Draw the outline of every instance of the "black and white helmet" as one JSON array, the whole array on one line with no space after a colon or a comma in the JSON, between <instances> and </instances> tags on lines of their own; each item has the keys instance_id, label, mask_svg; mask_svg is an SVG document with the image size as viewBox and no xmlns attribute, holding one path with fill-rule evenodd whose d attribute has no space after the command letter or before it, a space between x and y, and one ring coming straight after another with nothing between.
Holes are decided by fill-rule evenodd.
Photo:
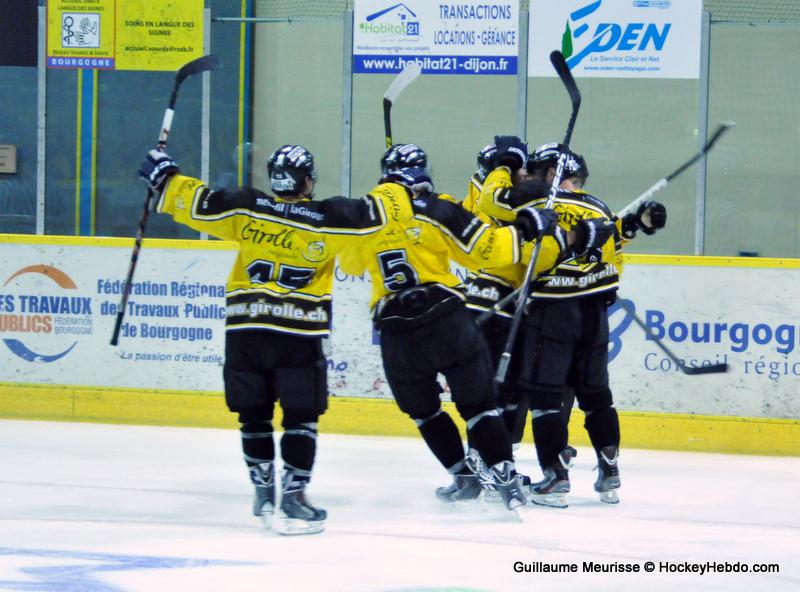
<instances>
[{"instance_id":1,"label":"black and white helmet","mask_svg":"<svg viewBox=\"0 0 800 592\"><path fill-rule=\"evenodd\" d=\"M301 145L283 145L272 153L268 160L267 166L269 179L273 192L279 196L296 195L301 189L306 178L310 177L312 181L316 181L317 177L314 167L313 155Z\"/></svg>"},{"instance_id":2,"label":"black and white helmet","mask_svg":"<svg viewBox=\"0 0 800 592\"><path fill-rule=\"evenodd\" d=\"M380 162L382 175L385 176L394 171L405 168L417 167L422 168L427 168L427 155L424 150L415 144L394 144L383 155Z\"/></svg>"},{"instance_id":3,"label":"black and white helmet","mask_svg":"<svg viewBox=\"0 0 800 592\"><path fill-rule=\"evenodd\" d=\"M575 177L585 180L590 176L585 158L581 155L570 150L563 145L558 143L549 143L538 147L534 151L529 157L527 163L527 170L533 175L543 178L546 176L547 170L551 167L557 167L559 155L563 152L567 152L567 157L563 174L564 179Z\"/></svg>"}]
</instances>

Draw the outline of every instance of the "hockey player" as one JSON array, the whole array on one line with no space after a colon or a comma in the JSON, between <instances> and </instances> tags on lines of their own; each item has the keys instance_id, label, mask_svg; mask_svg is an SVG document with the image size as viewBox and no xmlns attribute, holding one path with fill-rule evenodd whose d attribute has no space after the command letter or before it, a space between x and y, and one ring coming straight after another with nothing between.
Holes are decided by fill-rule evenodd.
<instances>
[{"instance_id":1,"label":"hockey player","mask_svg":"<svg viewBox=\"0 0 800 592\"><path fill-rule=\"evenodd\" d=\"M470 180L466 198L461 202L463 207L486 222L496 226L507 225L517 215L495 218L480 209L480 195L487 176L498 166L505 167L511 186L520 188L514 196L515 200L524 203L548 191L548 187L539 179L532 178L524 165L525 159L512 156L501 162L494 162L498 144L505 146L515 145L522 153L527 154L527 145L515 136L495 136L495 142L484 147L477 155L477 170ZM525 274L526 264L516 264L504 267L471 271L466 279L467 307L478 315L490 309L500 300L520 286ZM507 380L498 386L498 404L514 445L518 446L522 439L529 404L515 385L515 373L519 366L521 347L516 347ZM480 326L489 347L495 368L505 347L513 310L511 304L506 309L497 313ZM511 195L499 198L507 199Z\"/></svg>"},{"instance_id":2,"label":"hockey player","mask_svg":"<svg viewBox=\"0 0 800 592\"><path fill-rule=\"evenodd\" d=\"M163 151L150 150L140 172L158 196L156 211L171 215L175 221L219 238L239 242L240 249L226 286L227 313L226 320L224 379L226 403L231 411L238 413L244 458L255 490L254 513L269 527L276 512L276 530L282 534L308 534L323 531L327 512L312 505L304 493L311 476L315 456L318 418L327 408L327 367L320 340L330 333L334 257L348 241L377 230L386 224L383 211L372 197L357 200L340 197L311 202L316 177L313 156L303 146L285 145L276 150L268 159L268 176L275 197L251 188L212 191L202 181L181 175L176 162ZM280 505L275 509L275 449L272 420L276 401L283 408L283 435L280 442L283 464Z\"/></svg>"},{"instance_id":3,"label":"hockey player","mask_svg":"<svg viewBox=\"0 0 800 592\"><path fill-rule=\"evenodd\" d=\"M432 183L425 169L413 167L390 172L371 193L390 214L388 226L367 239L368 247L349 250L341 263L348 273L370 272L373 289L371 304L375 324L381 333L381 351L386 378L400 409L415 421L425 442L443 466L455 477L453 486L437 490L437 497L449 501L477 498L481 490L477 477L468 467L458 431L450 416L441 409L437 373L445 375L458 411L467 423L470 438L488 467L508 509L515 509L528 501L515 475L509 436L496 409L491 366L486 345L465 307L459 280L449 272L450 259L473 269L510 264L519 260L522 246L518 236L543 241L539 268L548 270L562 257L573 234L552 227L553 214L548 210L521 210L515 225L494 229L458 206L431 196ZM499 150L498 159L507 156Z\"/></svg>"},{"instance_id":4,"label":"hockey player","mask_svg":"<svg viewBox=\"0 0 800 592\"><path fill-rule=\"evenodd\" d=\"M615 299L621 264L619 231L630 238L638 228L651 234L666 223L666 210L660 203L648 202L635 214L617 223L610 209L600 200L582 190L589 172L584 158L556 144L539 147L529 160L531 171L544 176L546 182L553 182L559 153L567 151L564 179L555 197L553 208L559 213L559 223L572 223L576 220L597 220L609 227L615 225L615 233L585 249L576 251L574 260L565 261L534 283L525 321L525 355L520 379L531 402L536 449L544 479L531 487L532 501L537 504L558 507L567 507L566 495L570 489L568 470L572 454L567 448L567 430L562 411L565 389L574 388L579 406L586 416L585 425L598 459L599 474L594 486L604 503L617 503L620 484L617 462L620 442L619 423L608 382L608 326L607 307ZM542 208L548 198L540 197L531 204Z\"/></svg>"}]
</instances>

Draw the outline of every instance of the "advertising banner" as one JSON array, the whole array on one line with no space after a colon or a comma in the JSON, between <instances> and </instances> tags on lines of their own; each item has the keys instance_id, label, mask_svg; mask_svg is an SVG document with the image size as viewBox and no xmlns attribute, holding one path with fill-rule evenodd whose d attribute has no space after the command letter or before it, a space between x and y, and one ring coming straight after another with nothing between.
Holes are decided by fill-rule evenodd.
<instances>
[{"instance_id":1,"label":"advertising banner","mask_svg":"<svg viewBox=\"0 0 800 592\"><path fill-rule=\"evenodd\" d=\"M168 0L150 3L118 0L47 0L47 67L72 68L174 71L187 62L203 55L203 2L196 0Z\"/></svg>"},{"instance_id":2,"label":"advertising banner","mask_svg":"<svg viewBox=\"0 0 800 592\"><path fill-rule=\"evenodd\" d=\"M115 65L115 20L116 0L47 0L47 66L54 68L76 68L113 69Z\"/></svg>"},{"instance_id":3,"label":"advertising banner","mask_svg":"<svg viewBox=\"0 0 800 592\"><path fill-rule=\"evenodd\" d=\"M556 76L549 59L549 53L560 49L575 77L631 78L664 78L697 79L699 75L702 11L702 0L530 0L528 76Z\"/></svg>"},{"instance_id":4,"label":"advertising banner","mask_svg":"<svg viewBox=\"0 0 800 592\"><path fill-rule=\"evenodd\" d=\"M235 255L235 244L212 242L207 249L174 249L149 247L146 242L141 252L118 347L109 344L130 255L130 247L104 247L76 244L34 244L0 243L0 382L212 391L222 391L221 371L224 349L224 282Z\"/></svg>"},{"instance_id":5,"label":"advertising banner","mask_svg":"<svg viewBox=\"0 0 800 592\"><path fill-rule=\"evenodd\" d=\"M117 13L117 70L148 70L175 71L184 64L203 55L203 2L195 0L172 0L148 3L142 2L124 2L118 0Z\"/></svg>"},{"instance_id":6,"label":"advertising banner","mask_svg":"<svg viewBox=\"0 0 800 592\"><path fill-rule=\"evenodd\" d=\"M99 246L88 239L62 240L62 244L0 242L0 382L185 391L222 391L225 304L224 282L236 253L234 243L186 241L187 249L161 246L182 241L157 241L143 248L118 347L109 344L131 246ZM665 258L666 264L626 264L617 301L609 310L611 383L616 407L620 410L749 417L800 418L800 301L795 297L800 279L800 264L734 266L715 264L712 258ZM326 350L330 391L334 396L392 398L382 368L378 335L373 330L368 309L370 286L368 276L348 276L337 269L334 289L333 334ZM688 376L632 321L636 313L665 345L689 366L729 363L728 373ZM445 380L441 380L445 399L449 397Z\"/></svg>"},{"instance_id":7,"label":"advertising banner","mask_svg":"<svg viewBox=\"0 0 800 592\"><path fill-rule=\"evenodd\" d=\"M419 61L425 74L480 74L513 75L517 74L517 61L519 42L519 0L470 0L449 3L431 2L427 0L407 0L401 3L390 0L356 0L354 10L353 73L398 73L408 61Z\"/></svg>"},{"instance_id":8,"label":"advertising banner","mask_svg":"<svg viewBox=\"0 0 800 592\"><path fill-rule=\"evenodd\" d=\"M617 301L609 311L610 334L609 369L616 407L622 410L752 417L800 418L800 307L795 294L800 283L800 267L758 268L680 264L656 265L626 264ZM334 329L332 355L335 365L329 365L332 393L391 398L381 367L378 341L365 314L369 293L369 279L339 275L334 301ZM632 320L636 313L662 342L689 366L727 362L730 368L726 374L686 376ZM701 263L705 258L687 258ZM447 397L447 385L442 382Z\"/></svg>"}]
</instances>

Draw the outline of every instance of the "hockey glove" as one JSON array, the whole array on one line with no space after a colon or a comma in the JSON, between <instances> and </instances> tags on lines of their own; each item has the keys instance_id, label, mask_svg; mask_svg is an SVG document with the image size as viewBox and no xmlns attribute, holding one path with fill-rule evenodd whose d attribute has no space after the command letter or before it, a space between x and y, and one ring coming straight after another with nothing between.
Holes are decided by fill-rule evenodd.
<instances>
[{"instance_id":1,"label":"hockey glove","mask_svg":"<svg viewBox=\"0 0 800 592\"><path fill-rule=\"evenodd\" d=\"M636 236L636 231L640 229L647 235L651 235L665 226L667 218L667 212L665 206L659 202L651 201L641 203L636 213L630 213L623 217L622 222L622 234L624 238L631 239Z\"/></svg>"},{"instance_id":2,"label":"hockey glove","mask_svg":"<svg viewBox=\"0 0 800 592\"><path fill-rule=\"evenodd\" d=\"M551 233L555 229L558 218L558 214L553 209L539 209L531 207L527 207L517 211L517 217L513 224L521 234L525 241L539 240L546 234Z\"/></svg>"},{"instance_id":3,"label":"hockey glove","mask_svg":"<svg viewBox=\"0 0 800 592\"><path fill-rule=\"evenodd\" d=\"M494 141L497 151L492 160L493 167L504 166L508 166L513 173L525 166L527 159L527 144L516 136L504 135L494 137Z\"/></svg>"},{"instance_id":4,"label":"hockey glove","mask_svg":"<svg viewBox=\"0 0 800 592\"><path fill-rule=\"evenodd\" d=\"M615 230L615 225L613 221L605 218L593 218L582 220L575 225L572 230L576 232L575 242L573 246L573 253L576 258L585 260L591 262L599 262L602 258L602 247L613 234Z\"/></svg>"},{"instance_id":5,"label":"hockey glove","mask_svg":"<svg viewBox=\"0 0 800 592\"><path fill-rule=\"evenodd\" d=\"M154 149L149 151L144 162L140 165L139 175L144 178L152 190L158 193L161 193L169 177L180 172L178 165L169 155L162 151Z\"/></svg>"},{"instance_id":6,"label":"hockey glove","mask_svg":"<svg viewBox=\"0 0 800 592\"><path fill-rule=\"evenodd\" d=\"M664 228L667 218L667 212L665 206L658 202L652 201L648 201L640 205L637 213L639 226L645 234L650 235L654 234L659 229Z\"/></svg>"},{"instance_id":7,"label":"hockey glove","mask_svg":"<svg viewBox=\"0 0 800 592\"><path fill-rule=\"evenodd\" d=\"M493 168L493 160L497 153L497 148L494 144L490 144L481 149L477 156L477 166L476 174L481 182L484 182L486 178Z\"/></svg>"},{"instance_id":8,"label":"hockey glove","mask_svg":"<svg viewBox=\"0 0 800 592\"><path fill-rule=\"evenodd\" d=\"M385 181L401 184L416 194L432 193L434 188L432 181L427 170L421 167L412 167L395 170L386 175Z\"/></svg>"}]
</instances>

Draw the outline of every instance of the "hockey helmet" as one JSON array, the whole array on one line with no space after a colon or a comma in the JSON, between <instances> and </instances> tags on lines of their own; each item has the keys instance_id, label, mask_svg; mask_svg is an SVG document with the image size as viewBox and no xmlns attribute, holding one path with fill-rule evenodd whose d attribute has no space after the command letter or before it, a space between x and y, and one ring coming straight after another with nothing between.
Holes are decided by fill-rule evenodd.
<instances>
[{"instance_id":1,"label":"hockey helmet","mask_svg":"<svg viewBox=\"0 0 800 592\"><path fill-rule=\"evenodd\" d=\"M313 155L301 145L284 145L274 151L268 160L267 166L270 184L274 193L280 196L296 195L301 189L306 178L310 177L312 181L316 181L317 177L314 167Z\"/></svg>"},{"instance_id":2,"label":"hockey helmet","mask_svg":"<svg viewBox=\"0 0 800 592\"><path fill-rule=\"evenodd\" d=\"M380 162L382 175L385 176L398 169L416 167L423 168L427 168L427 153L416 144L393 144L383 155Z\"/></svg>"},{"instance_id":3,"label":"hockey helmet","mask_svg":"<svg viewBox=\"0 0 800 592\"><path fill-rule=\"evenodd\" d=\"M480 150L477 156L477 167L476 174L482 183L488 175L493 169L493 160L497 153L497 149L495 144L489 144Z\"/></svg>"},{"instance_id":4,"label":"hockey helmet","mask_svg":"<svg viewBox=\"0 0 800 592\"><path fill-rule=\"evenodd\" d=\"M528 158L527 167L530 174L542 178L546 177L547 170L551 167L557 167L558 160L561 153L566 152L567 156L565 163L563 174L564 179L575 177L585 180L589 177L589 173L585 158L581 155L574 152L562 144L556 143L549 143L538 147L534 151Z\"/></svg>"}]
</instances>

